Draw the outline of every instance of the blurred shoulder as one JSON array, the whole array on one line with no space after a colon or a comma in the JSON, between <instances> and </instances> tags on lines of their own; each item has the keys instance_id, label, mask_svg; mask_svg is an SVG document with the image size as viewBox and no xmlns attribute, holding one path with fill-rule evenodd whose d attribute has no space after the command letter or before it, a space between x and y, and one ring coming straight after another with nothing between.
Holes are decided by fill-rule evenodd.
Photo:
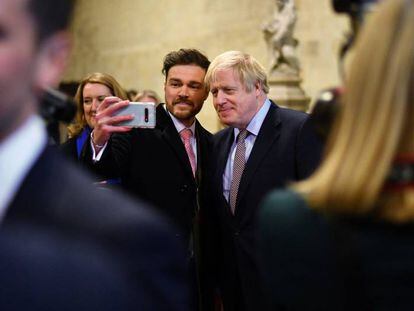
<instances>
[{"instance_id":1,"label":"blurred shoulder","mask_svg":"<svg viewBox=\"0 0 414 311\"><path fill-rule=\"evenodd\" d=\"M298 123L302 123L309 118L309 114L308 114L304 112L291 109L287 108L282 108L277 106L276 110L279 115L281 119L281 121L286 121Z\"/></svg>"},{"instance_id":2,"label":"blurred shoulder","mask_svg":"<svg viewBox=\"0 0 414 311\"><path fill-rule=\"evenodd\" d=\"M296 230L306 230L307 228L312 229L312 226L320 222L322 216L310 208L303 197L293 190L275 190L268 195L263 202L260 212L260 223L265 230L284 232L293 232Z\"/></svg>"},{"instance_id":3,"label":"blurred shoulder","mask_svg":"<svg viewBox=\"0 0 414 311\"><path fill-rule=\"evenodd\" d=\"M93 178L56 152L49 150L44 153L30 177L27 188L33 187L42 178L42 183L36 193L30 193L37 205L43 204L41 208L32 211L35 216L41 211L44 217L63 224L99 234L105 234L111 231L121 230L122 233L131 230L136 232L141 231L154 232L169 231L170 224L152 208L140 200L132 199L118 189L98 187L94 182Z\"/></svg>"},{"instance_id":4,"label":"blurred shoulder","mask_svg":"<svg viewBox=\"0 0 414 311\"><path fill-rule=\"evenodd\" d=\"M283 217L291 217L292 214L306 213L308 209L307 205L303 197L299 195L299 194L292 190L275 190L268 195L265 199L262 205L262 209L261 213L265 215L265 217L269 216L278 218Z\"/></svg>"}]
</instances>

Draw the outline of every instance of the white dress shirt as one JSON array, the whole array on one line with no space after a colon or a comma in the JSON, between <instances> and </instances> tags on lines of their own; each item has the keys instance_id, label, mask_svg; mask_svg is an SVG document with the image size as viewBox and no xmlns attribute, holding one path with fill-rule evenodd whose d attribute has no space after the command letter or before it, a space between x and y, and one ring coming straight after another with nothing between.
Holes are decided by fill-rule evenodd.
<instances>
[{"instance_id":1,"label":"white dress shirt","mask_svg":"<svg viewBox=\"0 0 414 311\"><path fill-rule=\"evenodd\" d=\"M250 122L246 128L249 133L245 140L246 150L245 158L247 163L255 142L257 135L258 135L264 120L267 114L271 104L270 100L266 99L263 105L260 109L255 115ZM229 201L230 190L233 173L233 166L237 143L236 142L237 137L240 131L238 128L234 128L234 138L229 154L225 169L223 173L223 194L226 200Z\"/></svg>"},{"instance_id":2,"label":"white dress shirt","mask_svg":"<svg viewBox=\"0 0 414 311\"><path fill-rule=\"evenodd\" d=\"M0 143L0 221L4 217L8 206L11 202L29 171L40 155L47 143L47 136L43 121L39 116L33 116L26 120L24 124Z\"/></svg>"}]
</instances>

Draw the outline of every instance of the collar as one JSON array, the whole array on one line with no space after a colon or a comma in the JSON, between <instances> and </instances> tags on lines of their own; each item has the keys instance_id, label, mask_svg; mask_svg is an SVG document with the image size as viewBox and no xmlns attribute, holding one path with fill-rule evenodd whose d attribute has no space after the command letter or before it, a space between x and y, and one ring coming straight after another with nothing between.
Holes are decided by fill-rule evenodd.
<instances>
[{"instance_id":1,"label":"collar","mask_svg":"<svg viewBox=\"0 0 414 311\"><path fill-rule=\"evenodd\" d=\"M41 153L47 142L47 136L43 121L39 116L32 116L25 121L19 128L2 142L0 144L0 178L1 182L0 193L0 218L4 215L5 211L30 169Z\"/></svg>"},{"instance_id":2,"label":"collar","mask_svg":"<svg viewBox=\"0 0 414 311\"><path fill-rule=\"evenodd\" d=\"M193 135L195 134L195 126L196 122L194 121L192 125L189 127L187 127L179 120L172 114L170 113L166 107L165 103L164 106L163 104L164 108L167 112L168 114L171 118L178 133L180 133L183 129L188 128L192 131Z\"/></svg>"},{"instance_id":3,"label":"collar","mask_svg":"<svg viewBox=\"0 0 414 311\"><path fill-rule=\"evenodd\" d=\"M246 129L249 133L254 135L257 136L271 105L271 101L267 98L262 106L249 123ZM240 131L238 128L234 128L234 140L237 137Z\"/></svg>"}]
</instances>

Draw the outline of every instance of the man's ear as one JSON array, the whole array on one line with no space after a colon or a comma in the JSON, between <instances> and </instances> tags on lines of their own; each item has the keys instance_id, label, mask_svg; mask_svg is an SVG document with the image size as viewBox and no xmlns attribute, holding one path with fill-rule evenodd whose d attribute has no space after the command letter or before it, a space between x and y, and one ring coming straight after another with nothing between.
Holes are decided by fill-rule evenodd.
<instances>
[{"instance_id":1,"label":"man's ear","mask_svg":"<svg viewBox=\"0 0 414 311\"><path fill-rule=\"evenodd\" d=\"M52 87L57 86L61 79L69 60L71 48L71 39L69 33L63 31L55 34L41 43L35 70L35 89L44 89L48 87Z\"/></svg>"},{"instance_id":2,"label":"man's ear","mask_svg":"<svg viewBox=\"0 0 414 311\"><path fill-rule=\"evenodd\" d=\"M258 80L255 84L255 86L254 90L257 97L261 95L262 87L262 85Z\"/></svg>"}]
</instances>

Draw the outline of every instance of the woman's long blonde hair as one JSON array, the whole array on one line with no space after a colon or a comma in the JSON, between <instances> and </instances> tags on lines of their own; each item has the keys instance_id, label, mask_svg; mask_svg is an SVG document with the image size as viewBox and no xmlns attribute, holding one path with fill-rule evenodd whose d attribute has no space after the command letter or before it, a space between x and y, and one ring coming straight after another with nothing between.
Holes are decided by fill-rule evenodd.
<instances>
[{"instance_id":1,"label":"woman's long blonde hair","mask_svg":"<svg viewBox=\"0 0 414 311\"><path fill-rule=\"evenodd\" d=\"M414 140L414 3L410 0L390 0L380 4L377 11L370 16L358 37L354 58L345 88L344 103L328 142L326 156L320 168L308 180L295 184L294 188L306 197L311 207L328 212L354 214L363 214L374 213L393 222L402 222L414 219L414 189L406 189L397 193L386 193L383 188L395 156L402 152L414 152L413 143L407 150L408 139Z\"/></svg>"},{"instance_id":2,"label":"woman's long blonde hair","mask_svg":"<svg viewBox=\"0 0 414 311\"><path fill-rule=\"evenodd\" d=\"M107 86L110 90L112 95L118 97L122 99L127 99L127 95L124 89L120 85L114 77L108 74L96 72L89 75L83 79L79 85L76 93L74 98L77 106L77 111L75 117L74 122L68 126L68 133L69 138L77 136L84 129L87 124L84 114L83 101L83 90L86 84L91 83L98 83Z\"/></svg>"}]
</instances>

